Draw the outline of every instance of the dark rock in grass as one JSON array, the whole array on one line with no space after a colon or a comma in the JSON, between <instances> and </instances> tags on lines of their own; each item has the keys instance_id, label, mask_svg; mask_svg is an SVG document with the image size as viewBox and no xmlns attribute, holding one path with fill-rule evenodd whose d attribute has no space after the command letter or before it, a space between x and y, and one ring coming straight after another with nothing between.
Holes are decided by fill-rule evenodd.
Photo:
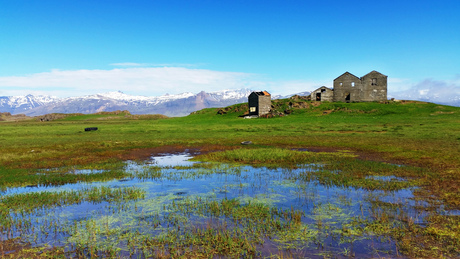
<instances>
[{"instance_id":1,"label":"dark rock in grass","mask_svg":"<svg viewBox=\"0 0 460 259\"><path fill-rule=\"evenodd\" d=\"M252 141L245 141L240 143L243 145L249 145L253 144Z\"/></svg>"},{"instance_id":2,"label":"dark rock in grass","mask_svg":"<svg viewBox=\"0 0 460 259\"><path fill-rule=\"evenodd\" d=\"M90 128L85 128L85 131L95 131L99 129L96 127L88 127Z\"/></svg>"}]
</instances>

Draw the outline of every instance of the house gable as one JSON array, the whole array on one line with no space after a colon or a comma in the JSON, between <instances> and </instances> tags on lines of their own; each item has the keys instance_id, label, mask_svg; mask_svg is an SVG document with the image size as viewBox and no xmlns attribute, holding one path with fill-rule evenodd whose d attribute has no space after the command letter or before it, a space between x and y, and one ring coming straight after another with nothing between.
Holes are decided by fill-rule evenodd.
<instances>
[{"instance_id":1,"label":"house gable","mask_svg":"<svg viewBox=\"0 0 460 259\"><path fill-rule=\"evenodd\" d=\"M347 72L344 73L332 81L347 79L354 79L359 80L359 77L356 76L352 74L347 71Z\"/></svg>"},{"instance_id":2,"label":"house gable","mask_svg":"<svg viewBox=\"0 0 460 259\"><path fill-rule=\"evenodd\" d=\"M362 77L360 78L375 77L389 77L375 70L373 70Z\"/></svg>"}]
</instances>

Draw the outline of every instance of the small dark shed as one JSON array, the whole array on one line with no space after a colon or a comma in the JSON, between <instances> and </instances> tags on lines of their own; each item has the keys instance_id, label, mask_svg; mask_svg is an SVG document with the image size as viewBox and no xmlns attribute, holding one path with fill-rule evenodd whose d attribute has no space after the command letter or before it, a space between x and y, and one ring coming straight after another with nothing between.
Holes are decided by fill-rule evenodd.
<instances>
[{"instance_id":1,"label":"small dark shed","mask_svg":"<svg viewBox=\"0 0 460 259\"><path fill-rule=\"evenodd\" d=\"M255 91L250 94L248 98L249 108L249 115L255 115L259 116L270 113L271 107L271 95L266 91Z\"/></svg>"}]
</instances>

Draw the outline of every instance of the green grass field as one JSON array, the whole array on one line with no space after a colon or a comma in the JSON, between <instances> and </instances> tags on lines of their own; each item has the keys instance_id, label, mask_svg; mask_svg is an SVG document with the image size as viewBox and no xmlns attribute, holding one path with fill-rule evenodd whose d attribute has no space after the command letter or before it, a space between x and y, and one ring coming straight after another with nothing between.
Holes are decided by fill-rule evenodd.
<instances>
[{"instance_id":1,"label":"green grass field","mask_svg":"<svg viewBox=\"0 0 460 259\"><path fill-rule=\"evenodd\" d=\"M164 118L160 116L102 115L76 115L48 122L29 120L16 122L6 121L0 122L0 189L5 190L12 187L35 185L61 185L67 183L104 181L126 177L121 169L125 160L141 160L153 152L182 151L186 149L200 150L202 154L195 159L261 166L295 168L301 164L325 162L330 170L349 170L348 174L340 176L322 173L301 176L326 184L368 189L396 190L410 186L419 186L414 197L427 203L426 208L442 206L450 210L460 210L460 108L419 102L359 103L325 103L318 105L307 102L309 108L299 109L297 104L303 102L286 99L273 102L278 111L289 111L289 115L271 118L245 119L237 116L244 114L244 104L229 107L226 114L221 115L216 112L220 109L205 109L185 117L173 118ZM426 256L431 257L456 256L455 247L460 247L460 216L433 215L430 222L425 226L405 224L398 228L389 228L383 220L380 225L372 225L374 232L390 236L399 242L401 252L410 257ZM372 176L391 176L404 178L409 181L381 185L378 181L371 180ZM66 174L70 169L103 169L105 173L94 175ZM84 132L85 127L98 127L97 131ZM253 145L240 145L244 141L252 141ZM1 201L0 206L7 207L8 203ZM312 152L296 152L305 149Z\"/></svg>"}]
</instances>

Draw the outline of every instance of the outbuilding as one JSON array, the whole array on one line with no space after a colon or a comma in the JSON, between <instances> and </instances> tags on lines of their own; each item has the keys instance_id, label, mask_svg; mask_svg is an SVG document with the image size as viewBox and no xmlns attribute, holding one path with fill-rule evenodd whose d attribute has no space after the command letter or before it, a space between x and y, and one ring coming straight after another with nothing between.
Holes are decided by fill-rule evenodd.
<instances>
[{"instance_id":1,"label":"outbuilding","mask_svg":"<svg viewBox=\"0 0 460 259\"><path fill-rule=\"evenodd\" d=\"M333 100L333 94L334 94L333 90L327 87L323 86L311 92L311 100L314 101L327 101L332 102Z\"/></svg>"},{"instance_id":2,"label":"outbuilding","mask_svg":"<svg viewBox=\"0 0 460 259\"><path fill-rule=\"evenodd\" d=\"M250 94L248 98L249 110L249 115L252 116L252 115L261 116L269 113L271 109L271 95L266 91L255 91Z\"/></svg>"}]
</instances>

